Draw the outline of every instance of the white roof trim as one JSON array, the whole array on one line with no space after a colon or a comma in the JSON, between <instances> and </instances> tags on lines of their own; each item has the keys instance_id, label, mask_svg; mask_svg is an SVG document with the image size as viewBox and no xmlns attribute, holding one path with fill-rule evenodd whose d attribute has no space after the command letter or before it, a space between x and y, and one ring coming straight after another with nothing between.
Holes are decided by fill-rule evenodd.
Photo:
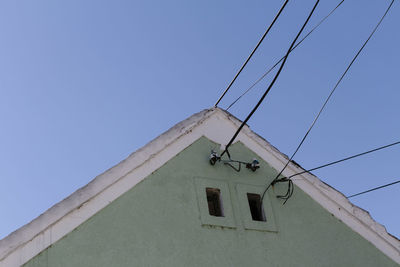
<instances>
[{"instance_id":1,"label":"white roof trim","mask_svg":"<svg viewBox=\"0 0 400 267\"><path fill-rule=\"evenodd\" d=\"M213 108L196 114L178 124L143 147L132 154L122 162L95 178L91 182L51 208L28 224L19 229L0 241L0 266L20 266L63 237L153 172L203 135L218 144L226 144L241 122L230 114L218 108ZM306 173L296 177L293 182L311 197L336 217L373 244L385 254L396 262L400 264L400 241L386 232L385 227L374 221L367 212L349 202L344 195L327 185L311 174ZM288 158L262 138L245 126L236 139L260 156L275 169L281 169ZM303 171L301 167L291 163L283 174L287 176Z\"/></svg>"}]
</instances>

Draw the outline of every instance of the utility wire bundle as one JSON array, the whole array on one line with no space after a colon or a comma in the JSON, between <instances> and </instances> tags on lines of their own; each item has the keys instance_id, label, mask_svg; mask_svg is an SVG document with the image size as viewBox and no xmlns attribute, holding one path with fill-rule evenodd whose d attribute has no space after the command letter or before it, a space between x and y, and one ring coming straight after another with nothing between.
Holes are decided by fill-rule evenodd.
<instances>
[{"instance_id":1,"label":"utility wire bundle","mask_svg":"<svg viewBox=\"0 0 400 267\"><path fill-rule=\"evenodd\" d=\"M260 82L280 63L281 63L284 58L284 56L283 56L259 78L246 90L229 105L226 109L227 110L228 110L234 105L245 95L251 90ZM337 10L344 1L345 0L343 0L333 9L321 20L297 43L296 44L291 50L291 52L294 50L307 38L330 16ZM228 89L232 86L232 82L229 87L226 89L230 90ZM219 101L218 101L216 105L217 105L222 98L222 96Z\"/></svg>"},{"instance_id":2,"label":"utility wire bundle","mask_svg":"<svg viewBox=\"0 0 400 267\"><path fill-rule=\"evenodd\" d=\"M226 146L225 149L221 155L222 156L228 151L229 147L233 142L236 138L239 133L244 126L261 104L273 86L280 74L294 45L304 29L319 3L319 0L317 0L309 14L306 20L297 34L295 38L292 42L278 70L270 84L258 102L246 118L239 127L229 142Z\"/></svg>"},{"instance_id":3,"label":"utility wire bundle","mask_svg":"<svg viewBox=\"0 0 400 267\"><path fill-rule=\"evenodd\" d=\"M252 116L261 104L273 86L280 74L287 60L290 53L297 47L319 26L345 1L343 0L310 31L296 44L297 40L301 34L315 10L320 0L317 0L304 23L284 56L277 62L239 97L228 106L228 110L232 106L243 96L248 92L267 75L280 63L281 64L277 72L266 90L257 103L242 123L229 141L221 155L221 158L226 152L230 159L230 156L228 149L240 132L244 126ZM267 186L262 195L262 199L263 199L268 189L277 182L288 182L288 188L285 195L278 195L277 197L285 200L284 203L292 196L294 187L291 179L293 176L301 174L301 173L296 174L289 177L281 177L282 174L299 150L322 113L333 94L357 58L376 31L394 3L394 0L392 0L385 12L369 36L358 51L349 64L331 91L305 134L297 147L282 169L278 174ZM229 90L239 75L262 42L282 12L289 0L286 0L276 16L260 40L257 45L228 86L216 103L215 106L217 106L225 95ZM335 164L340 162L385 148L400 143L400 141L377 149L369 151L341 160L302 172L303 173L307 172ZM391 184L382 186L378 188L372 189L361 193L365 193L397 183L397 182Z\"/></svg>"},{"instance_id":4,"label":"utility wire bundle","mask_svg":"<svg viewBox=\"0 0 400 267\"><path fill-rule=\"evenodd\" d=\"M308 135L312 129L319 118L322 112L331 98L331 97L345 76L366 45L374 34L385 17L392 6L394 0L392 0L390 4L386 10L384 14L379 21L367 39L363 44L351 61L335 85L326 99L318 113L311 124L309 128L305 134L297 147L285 165L279 173L263 192L262 199L265 195L265 193L271 185L277 182L287 182L291 178L278 180L280 175L281 175L288 165L292 160L306 139ZM278 197L285 199L285 203L290 198L292 194L288 193L284 197L280 196ZM288 186L290 188L290 182Z\"/></svg>"}]
</instances>

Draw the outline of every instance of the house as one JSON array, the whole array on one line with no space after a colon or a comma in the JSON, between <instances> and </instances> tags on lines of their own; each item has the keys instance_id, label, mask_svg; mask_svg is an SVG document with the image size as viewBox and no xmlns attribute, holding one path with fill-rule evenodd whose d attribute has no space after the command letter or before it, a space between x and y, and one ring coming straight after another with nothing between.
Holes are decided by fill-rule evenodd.
<instances>
[{"instance_id":1,"label":"house","mask_svg":"<svg viewBox=\"0 0 400 267\"><path fill-rule=\"evenodd\" d=\"M245 126L230 149L232 158L248 161L257 158L260 168L251 170L243 166L239 172L237 165L230 166L221 162L210 164L209 156L212 150L219 152L242 122L217 107L196 114L178 124L59 203L31 222L0 241L0 266L52 266L260 266L398 266L400 262L400 241L386 232L385 228L373 220L367 212L353 205L339 192L325 184L308 172L293 178L295 188L293 196L285 205L276 196L286 191L287 184L279 183L269 189L261 204L260 196L267 185L287 161L287 157ZM291 163L283 174L287 176L303 171L302 167Z\"/></svg>"}]
</instances>

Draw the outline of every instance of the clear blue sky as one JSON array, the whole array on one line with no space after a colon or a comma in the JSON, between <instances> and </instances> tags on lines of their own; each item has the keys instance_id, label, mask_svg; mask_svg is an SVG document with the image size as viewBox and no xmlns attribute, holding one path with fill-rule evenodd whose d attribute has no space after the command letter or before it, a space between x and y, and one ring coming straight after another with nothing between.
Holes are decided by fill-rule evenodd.
<instances>
[{"instance_id":1,"label":"clear blue sky","mask_svg":"<svg viewBox=\"0 0 400 267\"><path fill-rule=\"evenodd\" d=\"M201 110L212 106L255 45L283 1L88 1L27 1L1 1L0 9L0 239L21 227L160 134L176 123ZM295 160L306 169L399 140L400 58L400 6L397 2L338 89ZM264 137L285 154L292 153L327 95L385 10L390 1L346 0L338 10L290 56L282 74L266 100L249 123L252 129ZM399 166L400 150L399 146L314 172L322 180L347 195L400 179ZM220 106L224 108L285 52L313 4L311 0L291 2L240 78ZM400 185L388 188L352 199L354 203L367 210L394 235L400 237ZM269 82L265 80L232 108L231 112L243 120ZM307 29L314 25L340 1L321 1Z\"/></svg>"}]
</instances>

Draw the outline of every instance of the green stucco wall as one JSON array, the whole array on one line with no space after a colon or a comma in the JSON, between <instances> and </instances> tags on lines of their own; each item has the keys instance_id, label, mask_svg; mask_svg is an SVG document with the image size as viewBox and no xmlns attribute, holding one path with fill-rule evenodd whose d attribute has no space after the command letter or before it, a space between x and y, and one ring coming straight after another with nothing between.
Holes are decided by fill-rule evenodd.
<instances>
[{"instance_id":1,"label":"green stucco wall","mask_svg":"<svg viewBox=\"0 0 400 267\"><path fill-rule=\"evenodd\" d=\"M371 244L329 213L299 189L295 188L293 197L283 206L282 201L274 197L276 193L270 192L268 200L272 208L276 231L254 230L246 230L243 223L249 218L244 218L241 200L238 196L237 184L262 185L277 173L262 161L261 168L254 173L244 168L241 172L235 172L232 168L219 164L212 166L207 161L211 149L218 146L203 137L193 144L137 185L66 236L27 263L25 267L46 266L52 267L65 266L108 266L295 266L399 266ZM195 176L227 183L231 203L223 203L232 207L233 227L226 227L203 225L200 210L206 207L199 207ZM260 158L238 142L230 148L231 156L236 159L250 160L255 157ZM285 185L278 185L276 191L285 189ZM267 214L267 219L271 218L272 214Z\"/></svg>"}]
</instances>

